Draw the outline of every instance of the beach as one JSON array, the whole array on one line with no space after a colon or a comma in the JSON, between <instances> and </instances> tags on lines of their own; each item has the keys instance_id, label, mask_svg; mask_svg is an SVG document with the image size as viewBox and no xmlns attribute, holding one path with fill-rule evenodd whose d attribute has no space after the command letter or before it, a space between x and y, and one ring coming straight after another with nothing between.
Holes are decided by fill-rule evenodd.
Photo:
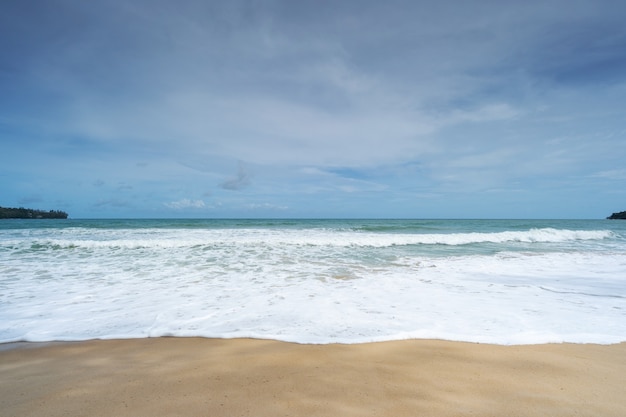
<instances>
[{"instance_id":1,"label":"beach","mask_svg":"<svg viewBox=\"0 0 626 417\"><path fill-rule=\"evenodd\" d=\"M166 416L183 415L206 416L527 416L626 416L626 343L606 345L588 344L551 344L510 346L431 340L411 340L356 344L297 344L269 340L189 338L145 338L141 339L5 344L0 352L0 414L4 416Z\"/></svg>"},{"instance_id":2,"label":"beach","mask_svg":"<svg viewBox=\"0 0 626 417\"><path fill-rule=\"evenodd\" d=\"M626 416L626 223L606 220L301 220L68 219L62 223L43 220L0 223L0 416L359 416Z\"/></svg>"}]
</instances>

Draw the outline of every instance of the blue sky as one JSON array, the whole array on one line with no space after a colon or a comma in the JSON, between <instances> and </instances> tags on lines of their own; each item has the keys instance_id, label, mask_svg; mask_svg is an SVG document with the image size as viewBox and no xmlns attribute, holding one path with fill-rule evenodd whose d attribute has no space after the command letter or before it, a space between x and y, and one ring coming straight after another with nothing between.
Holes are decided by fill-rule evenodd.
<instances>
[{"instance_id":1,"label":"blue sky","mask_svg":"<svg viewBox=\"0 0 626 417\"><path fill-rule=\"evenodd\" d=\"M602 218L626 206L626 2L597 0L487 1L326 1L2 0L0 10L0 205L65 210L73 217L365 217L436 218Z\"/></svg>"}]
</instances>

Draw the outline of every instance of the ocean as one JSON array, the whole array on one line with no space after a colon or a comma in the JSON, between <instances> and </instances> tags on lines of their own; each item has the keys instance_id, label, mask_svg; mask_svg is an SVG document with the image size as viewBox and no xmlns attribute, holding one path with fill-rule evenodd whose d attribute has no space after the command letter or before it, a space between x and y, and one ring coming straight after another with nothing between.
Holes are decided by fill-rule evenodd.
<instances>
[{"instance_id":1,"label":"ocean","mask_svg":"<svg viewBox=\"0 0 626 417\"><path fill-rule=\"evenodd\" d=\"M171 336L194 336L224 338L247 337L306 343L352 343L421 338L504 344L528 344L554 342L597 343L605 344L626 341L626 220L95 220L0 220L0 342L31 341L54 341Z\"/></svg>"}]
</instances>

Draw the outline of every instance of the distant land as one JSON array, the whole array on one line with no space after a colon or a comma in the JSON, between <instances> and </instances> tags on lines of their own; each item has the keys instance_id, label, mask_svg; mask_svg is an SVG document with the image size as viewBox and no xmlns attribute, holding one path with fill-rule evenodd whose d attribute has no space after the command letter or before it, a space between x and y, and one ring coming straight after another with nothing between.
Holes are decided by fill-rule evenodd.
<instances>
[{"instance_id":1,"label":"distant land","mask_svg":"<svg viewBox=\"0 0 626 417\"><path fill-rule=\"evenodd\" d=\"M608 219L622 219L626 220L626 211L622 211L622 212L614 213L610 216L606 218Z\"/></svg>"},{"instance_id":2,"label":"distant land","mask_svg":"<svg viewBox=\"0 0 626 417\"><path fill-rule=\"evenodd\" d=\"M0 219L67 219L68 215L67 213L62 211L56 210L44 211L40 210L23 208L24 207L16 208L8 208L0 207Z\"/></svg>"}]
</instances>

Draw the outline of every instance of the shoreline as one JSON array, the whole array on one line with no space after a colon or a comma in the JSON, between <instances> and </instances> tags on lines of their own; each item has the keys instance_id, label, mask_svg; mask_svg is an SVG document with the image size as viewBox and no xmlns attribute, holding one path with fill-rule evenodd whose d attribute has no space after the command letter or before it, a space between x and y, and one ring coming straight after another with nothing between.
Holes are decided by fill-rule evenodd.
<instances>
[{"instance_id":1,"label":"shoreline","mask_svg":"<svg viewBox=\"0 0 626 417\"><path fill-rule=\"evenodd\" d=\"M488 416L516 415L521 416L626 416L626 386L622 383L626 370L626 342L608 345L586 344L496 345L435 340L410 340L353 344L301 344L258 339L217 339L165 337L159 338L103 340L71 342L14 342L0 345L0 408L6 416L115 415L119 416L190 415L233 416L245 415L264 416L290 415L295 416L411 416L418 415L441 416L475 415Z\"/></svg>"},{"instance_id":2,"label":"shoreline","mask_svg":"<svg viewBox=\"0 0 626 417\"><path fill-rule=\"evenodd\" d=\"M588 346L607 346L626 345L626 340L618 342L571 342L567 341L561 342L513 343L497 343L463 340L428 338L416 338L381 340L349 343L341 342L316 343L314 342L297 342L277 339L258 337L216 337L194 336L149 336L145 337L101 338L74 340L27 341L22 340L18 341L0 342L0 353L18 349L27 349L51 346L101 342L130 342L138 340L181 339L215 341L245 341L274 342L282 344L306 346L345 346L372 345L388 343L419 342L434 342L490 346L508 348L520 347L573 345Z\"/></svg>"},{"instance_id":3,"label":"shoreline","mask_svg":"<svg viewBox=\"0 0 626 417\"><path fill-rule=\"evenodd\" d=\"M168 335L164 336L128 337L94 338L92 339L31 341L23 340L4 342L0 342L0 352L8 351L16 349L25 349L68 344L75 344L99 342L117 342L168 339L219 341L263 341L283 344L307 346L344 346L373 345L387 343L422 342L431 342L452 343L501 347L508 347L512 348L517 347L545 346L554 345L607 346L626 345L626 340L615 342L574 342L570 341L554 342L514 343L501 343L465 340L430 338L414 338L379 340L351 342L303 342L251 336L231 337L197 336L187 336Z\"/></svg>"}]
</instances>

